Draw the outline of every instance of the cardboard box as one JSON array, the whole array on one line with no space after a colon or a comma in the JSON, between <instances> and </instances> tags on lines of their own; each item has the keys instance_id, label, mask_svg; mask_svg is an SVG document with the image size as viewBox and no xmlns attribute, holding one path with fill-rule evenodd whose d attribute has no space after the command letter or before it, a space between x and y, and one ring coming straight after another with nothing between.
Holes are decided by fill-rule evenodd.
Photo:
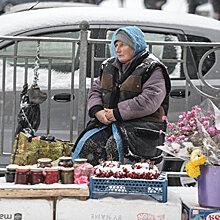
<instances>
[{"instance_id":1,"label":"cardboard box","mask_svg":"<svg viewBox=\"0 0 220 220\"><path fill-rule=\"evenodd\" d=\"M176 188L172 188L172 191L178 192L182 201L182 220L220 220L220 209L216 209L206 208L201 207L198 202L198 188L196 187L180 187Z\"/></svg>"},{"instance_id":2,"label":"cardboard box","mask_svg":"<svg viewBox=\"0 0 220 220\"><path fill-rule=\"evenodd\" d=\"M201 207L198 205L193 205L189 203L183 203L182 214L182 220L220 220L220 209L216 209L206 208Z\"/></svg>"},{"instance_id":3,"label":"cardboard box","mask_svg":"<svg viewBox=\"0 0 220 220\"><path fill-rule=\"evenodd\" d=\"M13 198L15 199L9 198L1 198L0 201L0 219L4 219L23 220L52 220L53 218L54 213L53 206L53 201L48 199L49 200L43 199L33 199L29 198L23 199Z\"/></svg>"},{"instance_id":4,"label":"cardboard box","mask_svg":"<svg viewBox=\"0 0 220 220\"><path fill-rule=\"evenodd\" d=\"M89 199L86 201L82 201L71 198L62 198L57 200L56 211L56 220L68 220L73 219L88 220L181 220L181 215L182 207L181 200L172 192L168 193L168 198L167 203L161 203L145 195L140 196L132 195L109 195L105 197L98 199Z\"/></svg>"}]
</instances>

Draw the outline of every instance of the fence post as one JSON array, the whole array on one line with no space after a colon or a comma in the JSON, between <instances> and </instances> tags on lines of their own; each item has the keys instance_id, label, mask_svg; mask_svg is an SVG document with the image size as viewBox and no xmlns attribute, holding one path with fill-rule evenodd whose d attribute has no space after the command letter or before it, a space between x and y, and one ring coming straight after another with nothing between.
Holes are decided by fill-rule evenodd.
<instances>
[{"instance_id":1,"label":"fence post","mask_svg":"<svg viewBox=\"0 0 220 220\"><path fill-rule=\"evenodd\" d=\"M88 41L87 36L88 38L88 31L89 25L87 21L82 21L79 26L80 26L81 31L80 32L80 60L79 79L78 99L78 136L85 127L85 123L86 117L85 118L86 110L87 95L86 90L86 77L87 61Z\"/></svg>"}]
</instances>

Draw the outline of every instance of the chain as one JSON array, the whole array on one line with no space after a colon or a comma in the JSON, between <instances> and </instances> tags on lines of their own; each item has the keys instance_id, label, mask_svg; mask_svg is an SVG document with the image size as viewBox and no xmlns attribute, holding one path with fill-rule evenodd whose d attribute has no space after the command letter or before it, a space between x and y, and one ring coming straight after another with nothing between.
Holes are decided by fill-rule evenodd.
<instances>
[{"instance_id":1,"label":"chain","mask_svg":"<svg viewBox=\"0 0 220 220\"><path fill-rule=\"evenodd\" d=\"M34 77L33 84L34 86L38 84L39 78L39 74L38 72L40 64L40 40L38 40L37 43L37 48L35 60L34 67Z\"/></svg>"}]
</instances>

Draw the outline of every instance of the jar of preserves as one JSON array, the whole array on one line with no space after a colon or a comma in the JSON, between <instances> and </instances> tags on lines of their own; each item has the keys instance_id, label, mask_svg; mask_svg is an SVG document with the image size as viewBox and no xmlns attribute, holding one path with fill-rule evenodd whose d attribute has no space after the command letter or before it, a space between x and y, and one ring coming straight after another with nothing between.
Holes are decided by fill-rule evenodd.
<instances>
[{"instance_id":1,"label":"jar of preserves","mask_svg":"<svg viewBox=\"0 0 220 220\"><path fill-rule=\"evenodd\" d=\"M6 182L14 182L15 180L16 168L19 166L15 164L11 164L7 166L6 169L5 176Z\"/></svg>"},{"instance_id":2,"label":"jar of preserves","mask_svg":"<svg viewBox=\"0 0 220 220\"><path fill-rule=\"evenodd\" d=\"M73 165L74 169L86 163L87 163L87 159L85 158L79 158L81 159L76 159L74 160L74 164Z\"/></svg>"},{"instance_id":3,"label":"jar of preserves","mask_svg":"<svg viewBox=\"0 0 220 220\"><path fill-rule=\"evenodd\" d=\"M61 183L64 184L73 184L74 182L74 168L63 167L61 170Z\"/></svg>"},{"instance_id":4,"label":"jar of preserves","mask_svg":"<svg viewBox=\"0 0 220 220\"><path fill-rule=\"evenodd\" d=\"M69 167L73 167L72 157L68 157L62 156L64 157L60 157L59 160L58 166Z\"/></svg>"},{"instance_id":5,"label":"jar of preserves","mask_svg":"<svg viewBox=\"0 0 220 220\"><path fill-rule=\"evenodd\" d=\"M44 182L43 168L31 168L31 173L30 171L31 177L31 183L32 185L42 183Z\"/></svg>"},{"instance_id":6,"label":"jar of preserves","mask_svg":"<svg viewBox=\"0 0 220 220\"><path fill-rule=\"evenodd\" d=\"M58 169L56 168L46 168L44 169L45 175L45 184L49 184L58 183Z\"/></svg>"},{"instance_id":7,"label":"jar of preserves","mask_svg":"<svg viewBox=\"0 0 220 220\"><path fill-rule=\"evenodd\" d=\"M30 171L29 167L23 166L18 166L16 169L15 180L15 184L28 184L29 182L29 176L30 172L28 171Z\"/></svg>"},{"instance_id":8,"label":"jar of preserves","mask_svg":"<svg viewBox=\"0 0 220 220\"><path fill-rule=\"evenodd\" d=\"M48 167L52 167L52 163L51 165L52 161L50 158L41 158L39 159L38 160L38 167L43 168Z\"/></svg>"}]
</instances>

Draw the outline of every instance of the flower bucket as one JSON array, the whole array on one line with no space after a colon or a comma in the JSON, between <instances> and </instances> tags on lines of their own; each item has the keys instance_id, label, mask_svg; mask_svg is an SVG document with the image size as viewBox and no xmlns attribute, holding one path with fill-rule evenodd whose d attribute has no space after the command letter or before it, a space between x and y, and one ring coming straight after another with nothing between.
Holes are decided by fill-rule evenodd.
<instances>
[{"instance_id":1,"label":"flower bucket","mask_svg":"<svg viewBox=\"0 0 220 220\"><path fill-rule=\"evenodd\" d=\"M220 190L220 166L202 165L201 167L200 165L201 171L201 173L199 177L198 178L198 201L200 206L205 207L216 208L220 208L220 198L219 194Z\"/></svg>"}]
</instances>

